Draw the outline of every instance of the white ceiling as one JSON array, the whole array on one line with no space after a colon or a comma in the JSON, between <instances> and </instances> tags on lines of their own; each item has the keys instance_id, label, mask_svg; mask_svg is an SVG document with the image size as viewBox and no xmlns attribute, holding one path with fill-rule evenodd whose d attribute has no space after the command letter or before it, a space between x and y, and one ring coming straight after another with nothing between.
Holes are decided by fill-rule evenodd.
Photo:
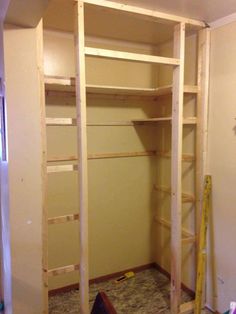
<instances>
[{"instance_id":1,"label":"white ceiling","mask_svg":"<svg viewBox=\"0 0 236 314\"><path fill-rule=\"evenodd\" d=\"M226 16L236 12L236 0L175 0L111 0L115 2L122 3L131 5L143 7L147 9L151 9L165 12L195 19L201 20L209 23Z\"/></svg>"}]
</instances>

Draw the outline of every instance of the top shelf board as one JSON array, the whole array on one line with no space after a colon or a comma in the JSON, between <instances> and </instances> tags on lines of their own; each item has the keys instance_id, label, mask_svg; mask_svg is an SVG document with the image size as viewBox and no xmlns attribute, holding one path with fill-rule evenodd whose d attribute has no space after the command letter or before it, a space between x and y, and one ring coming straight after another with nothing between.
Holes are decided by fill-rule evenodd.
<instances>
[{"instance_id":1,"label":"top shelf board","mask_svg":"<svg viewBox=\"0 0 236 314\"><path fill-rule=\"evenodd\" d=\"M126 87L114 86L94 85L88 84L86 87L87 94L94 94L111 95L134 96L156 97L166 95L172 94L172 86L168 85L156 88L140 88ZM56 77L50 76L45 76L45 85L46 91L62 92L66 92L75 93L75 79L73 78ZM198 87L193 85L184 85L184 93L194 94L198 94Z\"/></svg>"}]
</instances>

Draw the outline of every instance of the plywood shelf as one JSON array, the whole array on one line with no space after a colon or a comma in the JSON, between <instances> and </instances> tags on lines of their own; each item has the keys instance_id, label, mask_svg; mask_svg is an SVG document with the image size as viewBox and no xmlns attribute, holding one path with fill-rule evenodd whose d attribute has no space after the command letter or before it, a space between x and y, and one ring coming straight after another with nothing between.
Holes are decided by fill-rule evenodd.
<instances>
[{"instance_id":1,"label":"plywood shelf","mask_svg":"<svg viewBox=\"0 0 236 314\"><path fill-rule=\"evenodd\" d=\"M111 95L130 96L151 97L155 97L172 94L172 85L168 85L156 88L141 88L129 87L115 86L97 85L87 84L86 89L87 95L93 94L96 95ZM67 92L75 94L75 79L71 78L52 76L45 76L45 87L46 91L63 92ZM190 94L198 94L198 87L194 85L184 85L184 92Z\"/></svg>"}]
</instances>

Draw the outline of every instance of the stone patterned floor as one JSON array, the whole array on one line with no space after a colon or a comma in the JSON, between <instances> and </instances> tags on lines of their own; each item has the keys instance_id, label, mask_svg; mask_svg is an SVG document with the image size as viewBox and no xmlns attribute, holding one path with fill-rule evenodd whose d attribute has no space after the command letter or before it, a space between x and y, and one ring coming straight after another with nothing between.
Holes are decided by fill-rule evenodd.
<instances>
[{"instance_id":1,"label":"stone patterned floor","mask_svg":"<svg viewBox=\"0 0 236 314\"><path fill-rule=\"evenodd\" d=\"M118 314L147 314L170 313L169 306L169 299L170 283L167 277L160 273L155 269L149 269L134 275L136 276L116 285L113 280L111 280L97 284L92 284L90 287L90 305L91 309L98 291L104 291L107 295L115 308ZM78 290L73 291L50 297L49 304L49 313L52 314L65 314L64 313L79 314L79 301ZM186 302L192 299L184 292L182 294L182 302Z\"/></svg>"}]
</instances>

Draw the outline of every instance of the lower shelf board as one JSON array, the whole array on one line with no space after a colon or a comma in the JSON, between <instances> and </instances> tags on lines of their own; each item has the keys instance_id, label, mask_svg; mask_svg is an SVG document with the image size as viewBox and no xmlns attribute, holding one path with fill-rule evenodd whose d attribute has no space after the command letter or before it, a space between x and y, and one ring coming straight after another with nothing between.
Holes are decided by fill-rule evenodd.
<instances>
[{"instance_id":1,"label":"lower shelf board","mask_svg":"<svg viewBox=\"0 0 236 314\"><path fill-rule=\"evenodd\" d=\"M76 271L80 270L79 269L79 264L75 264L73 265L69 265L56 268L51 269L46 271L46 272L48 276L48 277L52 277L68 273Z\"/></svg>"},{"instance_id":2,"label":"lower shelf board","mask_svg":"<svg viewBox=\"0 0 236 314\"><path fill-rule=\"evenodd\" d=\"M79 220L79 214L69 214L67 215L60 216L49 218L48 219L48 224L51 225L63 223Z\"/></svg>"}]
</instances>

